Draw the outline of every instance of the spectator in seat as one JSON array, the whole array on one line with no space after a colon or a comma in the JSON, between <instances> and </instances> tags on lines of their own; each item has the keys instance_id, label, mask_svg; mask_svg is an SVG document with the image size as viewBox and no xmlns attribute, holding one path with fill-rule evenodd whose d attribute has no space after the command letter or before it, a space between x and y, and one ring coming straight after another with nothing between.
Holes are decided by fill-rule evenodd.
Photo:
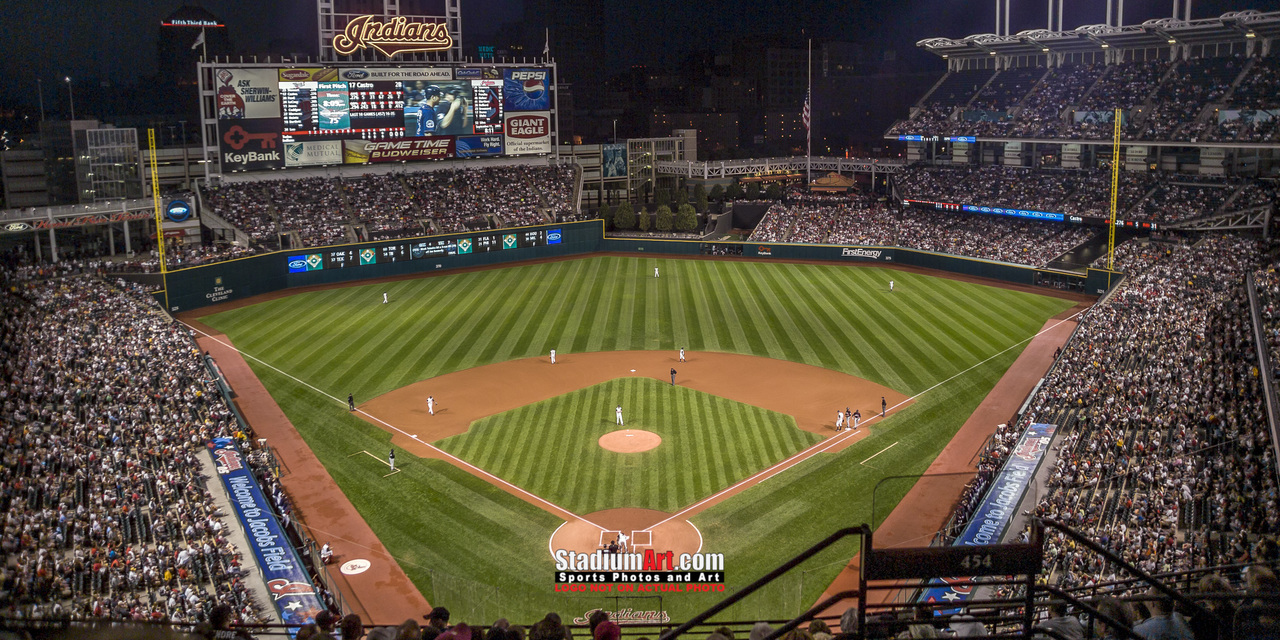
<instances>
[{"instance_id":1,"label":"spectator in seat","mask_svg":"<svg viewBox=\"0 0 1280 640\"><path fill-rule=\"evenodd\" d=\"M570 630L562 624L560 616L556 613L552 612L546 615L544 619L535 624L529 631L529 640L570 640L572 637Z\"/></svg>"},{"instance_id":2,"label":"spectator in seat","mask_svg":"<svg viewBox=\"0 0 1280 640\"><path fill-rule=\"evenodd\" d=\"M1163 594L1156 590L1152 589L1147 594L1156 598L1147 602L1147 607L1151 615L1145 620L1133 627L1135 633L1150 640L1194 640L1194 636L1191 630L1181 616L1173 614L1170 602Z\"/></svg>"},{"instance_id":3,"label":"spectator in seat","mask_svg":"<svg viewBox=\"0 0 1280 640\"><path fill-rule=\"evenodd\" d=\"M589 624L593 640L620 640L621 631L619 626L608 618L608 614L601 610L596 610L589 618Z\"/></svg>"},{"instance_id":4,"label":"spectator in seat","mask_svg":"<svg viewBox=\"0 0 1280 640\"><path fill-rule=\"evenodd\" d=\"M1056 632L1062 637L1072 640L1082 640L1084 636L1084 627L1075 617L1067 615L1067 608L1065 603L1055 602L1049 606L1049 618L1036 625L1036 629L1043 629ZM1044 634L1038 634L1037 637L1050 637Z\"/></svg>"},{"instance_id":5,"label":"spectator in seat","mask_svg":"<svg viewBox=\"0 0 1280 640\"><path fill-rule=\"evenodd\" d=\"M832 640L833 637L826 622L819 620L812 620L807 628L812 640Z\"/></svg>"},{"instance_id":6,"label":"spectator in seat","mask_svg":"<svg viewBox=\"0 0 1280 640\"><path fill-rule=\"evenodd\" d=\"M1189 624L1197 640L1216 640L1232 638L1232 626L1236 611L1235 605L1229 600L1215 599L1200 599L1199 603L1208 610L1209 615L1187 612L1192 616ZM1218 574L1203 576L1198 583L1196 591L1200 594L1228 594L1234 591L1226 579Z\"/></svg>"},{"instance_id":7,"label":"spectator in seat","mask_svg":"<svg viewBox=\"0 0 1280 640\"><path fill-rule=\"evenodd\" d=\"M430 613L424 616L427 621L427 625L422 629L421 640L433 640L448 630L448 622L450 613L446 607L434 607Z\"/></svg>"},{"instance_id":8,"label":"spectator in seat","mask_svg":"<svg viewBox=\"0 0 1280 640\"><path fill-rule=\"evenodd\" d=\"M1128 604L1118 599L1108 596L1100 599L1095 607L1098 611L1114 620L1126 629L1132 629L1134 615ZM1105 640L1115 638L1125 637L1120 634L1116 628L1098 618L1095 622L1094 636Z\"/></svg>"}]
</instances>

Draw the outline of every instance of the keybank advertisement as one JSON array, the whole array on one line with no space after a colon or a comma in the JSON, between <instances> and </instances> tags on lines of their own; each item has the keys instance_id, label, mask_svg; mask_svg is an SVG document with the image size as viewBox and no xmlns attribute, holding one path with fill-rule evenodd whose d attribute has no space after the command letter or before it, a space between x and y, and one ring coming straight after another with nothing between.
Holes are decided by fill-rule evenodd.
<instances>
[{"instance_id":1,"label":"keybank advertisement","mask_svg":"<svg viewBox=\"0 0 1280 640\"><path fill-rule=\"evenodd\" d=\"M210 442L211 450L217 471L232 499L233 507L242 526L267 585L273 604L286 624L301 625L314 621L314 616L324 609L316 594L307 572L277 520L272 509L231 438L218 438Z\"/></svg>"},{"instance_id":2,"label":"keybank advertisement","mask_svg":"<svg viewBox=\"0 0 1280 640\"><path fill-rule=\"evenodd\" d=\"M960 536L953 542L953 546L992 545L1000 543L1013 518L1030 482L1034 476L1056 431L1056 425L1037 423L1031 425L1021 437L1009 459L989 487L984 498ZM959 603L971 598L972 586L946 586L929 588L921 594L920 600L926 602L948 602Z\"/></svg>"},{"instance_id":3,"label":"keybank advertisement","mask_svg":"<svg viewBox=\"0 0 1280 640\"><path fill-rule=\"evenodd\" d=\"M284 163L281 135L282 119L278 117L269 119L218 120L220 163L224 171L262 170L283 167Z\"/></svg>"}]
</instances>

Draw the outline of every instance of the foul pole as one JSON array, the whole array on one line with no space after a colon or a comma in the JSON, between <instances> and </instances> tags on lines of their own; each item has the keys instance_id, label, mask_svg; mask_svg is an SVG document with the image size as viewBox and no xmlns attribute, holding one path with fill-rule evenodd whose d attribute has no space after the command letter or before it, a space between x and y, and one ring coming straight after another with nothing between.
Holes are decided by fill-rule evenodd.
<instances>
[{"instance_id":1,"label":"foul pole","mask_svg":"<svg viewBox=\"0 0 1280 640\"><path fill-rule=\"evenodd\" d=\"M165 302L165 312L169 312L169 300L167 290L167 271L164 251L165 247L163 229L161 200L158 185L158 178L156 154L155 133L154 128L149 128L148 133L149 156L151 176L151 182L156 228L156 238Z\"/></svg>"},{"instance_id":2,"label":"foul pole","mask_svg":"<svg viewBox=\"0 0 1280 640\"><path fill-rule=\"evenodd\" d=\"M1109 228L1107 270L1114 270L1115 229L1117 216L1118 190L1118 184L1120 153L1121 109L1117 108L1114 115L1114 122L1111 189L1108 224Z\"/></svg>"},{"instance_id":3,"label":"foul pole","mask_svg":"<svg viewBox=\"0 0 1280 640\"><path fill-rule=\"evenodd\" d=\"M812 105L813 101L812 90L812 37L808 41L808 61L807 65L808 81L804 116L806 129L807 148L806 163L806 189L812 183L811 168L811 162L812 158L811 149L811 126L813 110Z\"/></svg>"}]
</instances>

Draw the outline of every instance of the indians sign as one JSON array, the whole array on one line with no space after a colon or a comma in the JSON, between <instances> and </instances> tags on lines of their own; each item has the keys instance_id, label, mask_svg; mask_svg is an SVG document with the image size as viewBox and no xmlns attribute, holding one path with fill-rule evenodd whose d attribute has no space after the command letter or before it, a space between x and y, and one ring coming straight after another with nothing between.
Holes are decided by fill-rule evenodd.
<instances>
[{"instance_id":1,"label":"indians sign","mask_svg":"<svg viewBox=\"0 0 1280 640\"><path fill-rule=\"evenodd\" d=\"M366 47L371 47L389 57L408 52L447 50L453 46L453 40L444 22L411 22L401 15L384 22L374 20L380 16L362 15L354 18L348 22L343 33L336 35L333 40L334 52L340 55L350 55Z\"/></svg>"}]
</instances>

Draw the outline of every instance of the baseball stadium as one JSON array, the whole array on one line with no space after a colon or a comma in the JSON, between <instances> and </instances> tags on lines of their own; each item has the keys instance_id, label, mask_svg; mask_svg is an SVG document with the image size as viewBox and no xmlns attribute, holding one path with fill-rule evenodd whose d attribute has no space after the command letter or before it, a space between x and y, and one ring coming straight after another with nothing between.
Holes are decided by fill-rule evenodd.
<instances>
[{"instance_id":1,"label":"baseball stadium","mask_svg":"<svg viewBox=\"0 0 1280 640\"><path fill-rule=\"evenodd\" d=\"M86 205L3 209L5 501L0 633L7 637L277 637L537 640L699 637L804 640L987 635L1068 638L1268 638L1280 633L1280 557L1277 246L1271 238L1280 163L1280 13L1244 9L1204 19L1181 15L1128 25L1108 7L1107 23L1065 29L1050 0L1049 28L1009 33L1009 0L993 34L921 40L916 46L946 66L881 135L900 158L800 154L719 161L698 158L699 132L571 145L555 56L479 63L461 55L457 2L444 15L348 14L321 0L319 60L200 59L196 64L201 133L192 188L161 194L154 132L134 150L149 154L150 194ZM810 133L834 87L810 93L792 116Z\"/></svg>"}]
</instances>

